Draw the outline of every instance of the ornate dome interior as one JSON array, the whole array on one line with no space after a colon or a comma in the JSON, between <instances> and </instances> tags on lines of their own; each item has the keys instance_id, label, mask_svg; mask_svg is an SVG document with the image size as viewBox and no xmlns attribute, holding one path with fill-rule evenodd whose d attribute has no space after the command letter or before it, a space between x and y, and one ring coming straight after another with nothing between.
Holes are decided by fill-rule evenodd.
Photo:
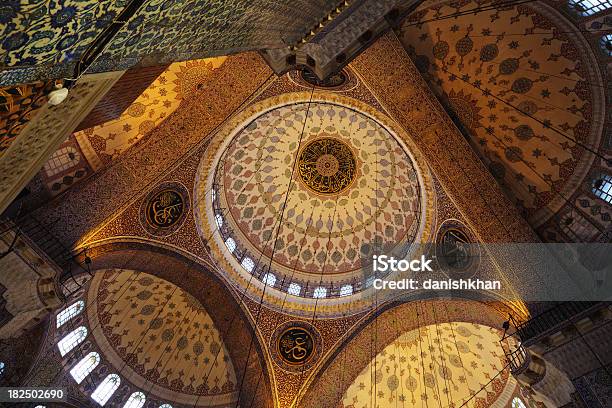
<instances>
[{"instance_id":1,"label":"ornate dome interior","mask_svg":"<svg viewBox=\"0 0 612 408\"><path fill-rule=\"evenodd\" d=\"M353 0L248 1L162 0L98 1L7 0L0 8L0 387L61 389L66 398L19 401L37 408L388 408L409 407L487 408L605 408L612 399L612 287L610 283L612 246L612 93L612 3L608 0ZM390 255L422 266L399 272L380 268L379 255ZM488 280L503 287L452 287L452 283ZM532 263L531 250L551 254L552 262ZM401 282L409 286L382 289L376 284ZM425 288L426 279L442 286Z\"/></svg>"}]
</instances>

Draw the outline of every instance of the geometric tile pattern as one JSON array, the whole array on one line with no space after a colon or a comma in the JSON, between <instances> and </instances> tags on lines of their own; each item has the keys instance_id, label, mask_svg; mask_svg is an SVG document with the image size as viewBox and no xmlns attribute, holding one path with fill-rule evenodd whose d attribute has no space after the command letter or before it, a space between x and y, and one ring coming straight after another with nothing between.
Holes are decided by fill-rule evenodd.
<instances>
[{"instance_id":1,"label":"geometric tile pattern","mask_svg":"<svg viewBox=\"0 0 612 408\"><path fill-rule=\"evenodd\" d=\"M97 314L92 326L101 328L107 341L122 360L138 375L164 388L184 394L208 396L232 393L237 385L234 369L228 353L210 315L194 297L169 282L149 274L123 270L109 270L95 276L96 282L100 279L97 294L91 294L90 299L97 297Z\"/></svg>"},{"instance_id":2,"label":"geometric tile pattern","mask_svg":"<svg viewBox=\"0 0 612 408\"><path fill-rule=\"evenodd\" d=\"M90 155L95 152L96 157L89 157L89 162L100 162L105 166L109 164L142 138L150 131L161 124L180 104L185 99L204 89L213 72L225 61L226 57L219 57L171 64L119 117L75 134L78 140L91 145Z\"/></svg>"},{"instance_id":3,"label":"geometric tile pattern","mask_svg":"<svg viewBox=\"0 0 612 408\"><path fill-rule=\"evenodd\" d=\"M460 407L470 399L469 406L477 407L506 406L502 404L494 405L507 386L517 387L507 369L497 376L498 372L505 366L505 357L499 343L500 330L473 323L452 322L426 326L402 334L379 353L362 371L344 393L341 406L345 408L368 408L384 406L395 407Z\"/></svg>"},{"instance_id":4,"label":"geometric tile pattern","mask_svg":"<svg viewBox=\"0 0 612 408\"><path fill-rule=\"evenodd\" d=\"M482 6L483 2L463 1L457 2L427 2L404 22L400 30L400 39L423 75L463 129L472 146L492 173L533 223L538 224L551 214L547 207L554 213L565 201L557 192L569 199L581 182L593 157L574 140L595 150L599 148L605 109L600 75L588 44L577 30L547 6L537 7L523 5L434 21L428 20ZM422 24L415 24L420 20L428 21Z\"/></svg>"}]
</instances>

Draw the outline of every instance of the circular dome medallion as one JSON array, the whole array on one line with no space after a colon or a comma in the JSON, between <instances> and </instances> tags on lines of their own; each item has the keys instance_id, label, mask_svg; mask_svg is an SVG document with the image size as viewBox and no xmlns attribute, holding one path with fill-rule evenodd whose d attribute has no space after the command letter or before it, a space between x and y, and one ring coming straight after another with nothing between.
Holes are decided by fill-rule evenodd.
<instances>
[{"instance_id":1,"label":"circular dome medallion","mask_svg":"<svg viewBox=\"0 0 612 408\"><path fill-rule=\"evenodd\" d=\"M186 188L180 183L176 182L166 182L159 185L147 195L142 205L140 213L141 225L149 234L157 236L164 236L169 235L177 231L181 226L189 209L189 195Z\"/></svg>"},{"instance_id":2,"label":"circular dome medallion","mask_svg":"<svg viewBox=\"0 0 612 408\"><path fill-rule=\"evenodd\" d=\"M298 170L301 181L310 189L320 194L337 194L347 189L355 179L357 162L355 157L349 146L337 139L331 138L320 138L312 141L305 146L301 152L298 159Z\"/></svg>"},{"instance_id":3,"label":"circular dome medallion","mask_svg":"<svg viewBox=\"0 0 612 408\"><path fill-rule=\"evenodd\" d=\"M288 321L278 326L274 331L270 339L271 354L272 358L278 366L287 371L294 372L301 372L314 366L320 358L322 350L322 339L320 333L309 323L304 321L297 320L293 321Z\"/></svg>"}]
</instances>

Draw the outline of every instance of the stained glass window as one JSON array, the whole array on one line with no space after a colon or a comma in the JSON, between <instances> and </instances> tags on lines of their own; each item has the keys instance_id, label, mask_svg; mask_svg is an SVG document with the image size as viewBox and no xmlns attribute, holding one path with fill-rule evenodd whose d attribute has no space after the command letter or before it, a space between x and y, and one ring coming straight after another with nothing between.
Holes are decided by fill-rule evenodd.
<instances>
[{"instance_id":1,"label":"stained glass window","mask_svg":"<svg viewBox=\"0 0 612 408\"><path fill-rule=\"evenodd\" d=\"M141 392L133 392L126 403L123 407L124 408L141 408L144 406L146 399L145 395Z\"/></svg>"},{"instance_id":2,"label":"stained glass window","mask_svg":"<svg viewBox=\"0 0 612 408\"><path fill-rule=\"evenodd\" d=\"M60 312L58 314L56 318L56 327L58 328L62 326L66 322L72 318L80 313L84 308L84 303L81 299Z\"/></svg>"},{"instance_id":3,"label":"stained glass window","mask_svg":"<svg viewBox=\"0 0 612 408\"><path fill-rule=\"evenodd\" d=\"M236 248L236 243L233 238L230 237L226 239L225 244L227 247L229 251L233 253Z\"/></svg>"},{"instance_id":4,"label":"stained glass window","mask_svg":"<svg viewBox=\"0 0 612 408\"><path fill-rule=\"evenodd\" d=\"M352 294L353 292L353 286L349 284L348 284L346 285L345 285L340 288L340 296L348 296Z\"/></svg>"},{"instance_id":5,"label":"stained glass window","mask_svg":"<svg viewBox=\"0 0 612 408\"><path fill-rule=\"evenodd\" d=\"M83 326L81 326L66 335L63 339L58 342L58 346L61 356L64 356L84 340L87 335L87 329Z\"/></svg>"},{"instance_id":6,"label":"stained glass window","mask_svg":"<svg viewBox=\"0 0 612 408\"><path fill-rule=\"evenodd\" d=\"M84 357L81 361L70 370L70 373L77 383L80 384L93 370L100 362L100 355L95 352L91 352Z\"/></svg>"},{"instance_id":7,"label":"stained glass window","mask_svg":"<svg viewBox=\"0 0 612 408\"><path fill-rule=\"evenodd\" d=\"M249 272L252 272L254 268L255 265L252 259L248 257L246 257L242 260L241 265L242 267Z\"/></svg>"},{"instance_id":8,"label":"stained glass window","mask_svg":"<svg viewBox=\"0 0 612 408\"><path fill-rule=\"evenodd\" d=\"M275 275L270 273L266 273L263 278L262 280L264 284L269 286L272 287L274 286L276 281L276 277Z\"/></svg>"},{"instance_id":9,"label":"stained glass window","mask_svg":"<svg viewBox=\"0 0 612 408\"><path fill-rule=\"evenodd\" d=\"M99 385L96 389L91 395L92 399L102 406L106 404L113 394L119 387L121 382L120 377L116 374L109 374Z\"/></svg>"},{"instance_id":10,"label":"stained glass window","mask_svg":"<svg viewBox=\"0 0 612 408\"><path fill-rule=\"evenodd\" d=\"M589 16L594 14L605 10L612 7L612 4L610 0L569 0L570 7L576 10L580 15L585 16Z\"/></svg>"},{"instance_id":11,"label":"stained glass window","mask_svg":"<svg viewBox=\"0 0 612 408\"><path fill-rule=\"evenodd\" d=\"M327 289L324 287L316 287L313 293L313 298L325 298L327 294Z\"/></svg>"},{"instance_id":12,"label":"stained glass window","mask_svg":"<svg viewBox=\"0 0 612 408\"><path fill-rule=\"evenodd\" d=\"M525 404L523 402L519 397L515 397L512 401L512 408L527 408Z\"/></svg>"},{"instance_id":13,"label":"stained glass window","mask_svg":"<svg viewBox=\"0 0 612 408\"><path fill-rule=\"evenodd\" d=\"M612 176L607 174L602 174L601 176L594 180L593 185L592 191L594 195L608 203L612 204Z\"/></svg>"},{"instance_id":14,"label":"stained glass window","mask_svg":"<svg viewBox=\"0 0 612 408\"><path fill-rule=\"evenodd\" d=\"M292 295L299 296L301 291L301 286L296 283L291 283L288 288L287 291L288 293Z\"/></svg>"},{"instance_id":15,"label":"stained glass window","mask_svg":"<svg viewBox=\"0 0 612 408\"><path fill-rule=\"evenodd\" d=\"M604 34L600 39L600 45L602 49L608 56L612 56L612 34Z\"/></svg>"}]
</instances>

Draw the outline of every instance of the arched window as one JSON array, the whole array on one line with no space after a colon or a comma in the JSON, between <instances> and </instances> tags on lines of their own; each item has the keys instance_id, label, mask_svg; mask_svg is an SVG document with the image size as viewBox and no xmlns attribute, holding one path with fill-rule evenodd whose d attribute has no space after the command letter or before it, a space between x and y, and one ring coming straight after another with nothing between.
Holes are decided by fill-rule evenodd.
<instances>
[{"instance_id":1,"label":"arched window","mask_svg":"<svg viewBox=\"0 0 612 408\"><path fill-rule=\"evenodd\" d=\"M233 238L229 237L228 237L225 242L225 244L228 249L232 254L236 248L236 243Z\"/></svg>"},{"instance_id":2,"label":"arched window","mask_svg":"<svg viewBox=\"0 0 612 408\"><path fill-rule=\"evenodd\" d=\"M327 294L327 289L324 287L316 287L313 293L313 298L325 298Z\"/></svg>"},{"instance_id":3,"label":"arched window","mask_svg":"<svg viewBox=\"0 0 612 408\"><path fill-rule=\"evenodd\" d=\"M78 363L70 370L70 373L77 383L80 384L93 370L100 362L100 355L96 352L90 352Z\"/></svg>"},{"instance_id":4,"label":"arched window","mask_svg":"<svg viewBox=\"0 0 612 408\"><path fill-rule=\"evenodd\" d=\"M251 272L253 271L255 265L252 259L248 257L246 257L242 260L241 265L246 271Z\"/></svg>"},{"instance_id":5,"label":"arched window","mask_svg":"<svg viewBox=\"0 0 612 408\"><path fill-rule=\"evenodd\" d=\"M102 406L104 406L118 388L121 382L120 377L116 374L109 374L98 386L95 390L91 395L92 399Z\"/></svg>"},{"instance_id":6,"label":"arched window","mask_svg":"<svg viewBox=\"0 0 612 408\"><path fill-rule=\"evenodd\" d=\"M515 397L512 401L512 408L527 408L523 401L518 397Z\"/></svg>"},{"instance_id":7,"label":"arched window","mask_svg":"<svg viewBox=\"0 0 612 408\"><path fill-rule=\"evenodd\" d=\"M266 273L263 278L262 280L264 284L269 286L272 287L274 286L276 281L276 277L275 275L270 273Z\"/></svg>"},{"instance_id":8,"label":"arched window","mask_svg":"<svg viewBox=\"0 0 612 408\"><path fill-rule=\"evenodd\" d=\"M602 49L608 56L612 56L612 34L604 34L600 39L600 45Z\"/></svg>"},{"instance_id":9,"label":"arched window","mask_svg":"<svg viewBox=\"0 0 612 408\"><path fill-rule=\"evenodd\" d=\"M585 16L589 16L594 14L605 10L612 7L612 4L610 0L569 0L570 7L576 10L580 15Z\"/></svg>"},{"instance_id":10,"label":"arched window","mask_svg":"<svg viewBox=\"0 0 612 408\"><path fill-rule=\"evenodd\" d=\"M5 363L0 361L0 376L2 376L4 372L5 368Z\"/></svg>"},{"instance_id":11,"label":"arched window","mask_svg":"<svg viewBox=\"0 0 612 408\"><path fill-rule=\"evenodd\" d=\"M173 408L172 405L168 404L163 404L158 407L160 408Z\"/></svg>"},{"instance_id":12,"label":"arched window","mask_svg":"<svg viewBox=\"0 0 612 408\"><path fill-rule=\"evenodd\" d=\"M224 222L223 217L221 214L215 214L215 220L218 227L219 228L221 228L222 227Z\"/></svg>"},{"instance_id":13,"label":"arched window","mask_svg":"<svg viewBox=\"0 0 612 408\"><path fill-rule=\"evenodd\" d=\"M288 288L287 291L288 293L292 295L299 296L301 291L301 286L296 283L291 283Z\"/></svg>"},{"instance_id":14,"label":"arched window","mask_svg":"<svg viewBox=\"0 0 612 408\"><path fill-rule=\"evenodd\" d=\"M594 195L608 203L612 204L612 175L606 174L602 174L593 181L592 191Z\"/></svg>"},{"instance_id":15,"label":"arched window","mask_svg":"<svg viewBox=\"0 0 612 408\"><path fill-rule=\"evenodd\" d=\"M146 399L145 395L141 392L136 392L132 393L128 400L123 407L124 408L140 408L144 406Z\"/></svg>"},{"instance_id":16,"label":"arched window","mask_svg":"<svg viewBox=\"0 0 612 408\"><path fill-rule=\"evenodd\" d=\"M353 286L349 284L348 284L346 285L345 285L340 288L340 296L347 296L352 295L353 291Z\"/></svg>"},{"instance_id":17,"label":"arched window","mask_svg":"<svg viewBox=\"0 0 612 408\"><path fill-rule=\"evenodd\" d=\"M58 342L58 346L61 356L64 356L84 340L87 335L87 329L83 326L81 326L69 333L61 340Z\"/></svg>"},{"instance_id":18,"label":"arched window","mask_svg":"<svg viewBox=\"0 0 612 408\"><path fill-rule=\"evenodd\" d=\"M56 327L58 328L62 326L66 322L72 318L80 313L84 308L84 303L81 299L60 312L58 314L56 318Z\"/></svg>"}]
</instances>

